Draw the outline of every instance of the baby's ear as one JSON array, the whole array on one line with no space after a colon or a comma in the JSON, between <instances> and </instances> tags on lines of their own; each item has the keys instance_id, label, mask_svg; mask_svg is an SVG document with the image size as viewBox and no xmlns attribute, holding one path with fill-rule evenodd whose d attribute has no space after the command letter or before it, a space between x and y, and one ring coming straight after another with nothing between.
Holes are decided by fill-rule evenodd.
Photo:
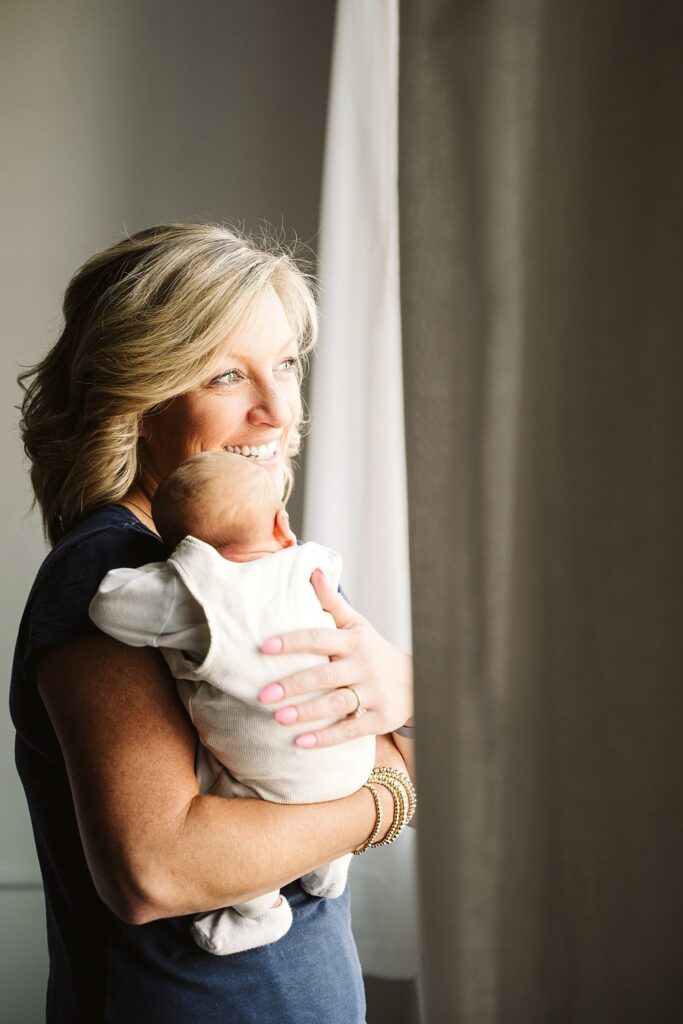
<instances>
[{"instance_id":1,"label":"baby's ear","mask_svg":"<svg viewBox=\"0 0 683 1024\"><path fill-rule=\"evenodd\" d=\"M296 537L289 524L289 516L284 508L279 508L275 517L273 534L278 543L284 548L296 545Z\"/></svg>"}]
</instances>

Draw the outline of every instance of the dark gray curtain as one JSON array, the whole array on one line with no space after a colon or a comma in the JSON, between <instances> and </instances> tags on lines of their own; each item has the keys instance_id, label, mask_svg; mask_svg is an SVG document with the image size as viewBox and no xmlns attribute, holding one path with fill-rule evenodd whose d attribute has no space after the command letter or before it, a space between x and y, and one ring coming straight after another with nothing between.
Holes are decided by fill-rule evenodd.
<instances>
[{"instance_id":1,"label":"dark gray curtain","mask_svg":"<svg viewBox=\"0 0 683 1024\"><path fill-rule=\"evenodd\" d=\"M400 140L401 263L414 630L425 1024L663 1023L683 1020L683 758L682 486L683 386L678 276L682 228L679 130L682 4L639 0L404 0L401 5Z\"/></svg>"}]
</instances>

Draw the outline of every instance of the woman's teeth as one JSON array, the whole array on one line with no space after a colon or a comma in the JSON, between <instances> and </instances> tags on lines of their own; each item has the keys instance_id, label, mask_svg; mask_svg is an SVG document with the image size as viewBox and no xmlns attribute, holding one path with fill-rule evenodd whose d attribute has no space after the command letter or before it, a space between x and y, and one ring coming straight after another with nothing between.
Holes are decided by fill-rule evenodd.
<instances>
[{"instance_id":1,"label":"woman's teeth","mask_svg":"<svg viewBox=\"0 0 683 1024\"><path fill-rule=\"evenodd\" d=\"M238 454L248 457L259 459L270 458L274 456L278 449L276 441L267 444L263 444L259 446L250 446L246 445L240 446L227 446L226 449L229 453Z\"/></svg>"}]
</instances>

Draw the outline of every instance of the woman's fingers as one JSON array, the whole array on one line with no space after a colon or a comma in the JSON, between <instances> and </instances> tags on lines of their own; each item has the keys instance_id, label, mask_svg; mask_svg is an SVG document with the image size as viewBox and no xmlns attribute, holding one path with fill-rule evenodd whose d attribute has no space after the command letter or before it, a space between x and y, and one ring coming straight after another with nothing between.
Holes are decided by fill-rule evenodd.
<instances>
[{"instance_id":1,"label":"woman's fingers","mask_svg":"<svg viewBox=\"0 0 683 1024\"><path fill-rule=\"evenodd\" d=\"M324 694L305 702L280 708L273 714L277 722L284 726L296 725L303 727L309 722L317 722L337 716L340 720L327 728L310 731L303 731L297 735L294 741L297 746L305 749L335 745L365 735L376 733L383 725L380 716L367 712L357 718L354 713L359 706L358 701L351 686L339 686ZM273 687L273 700L284 700L284 690L281 684L271 684L262 693L261 698ZM296 678L292 676L287 678L287 696L292 696L293 687L288 684ZM301 692L307 692L309 686L304 686ZM308 673L301 673L302 677Z\"/></svg>"},{"instance_id":2,"label":"woman's fingers","mask_svg":"<svg viewBox=\"0 0 683 1024\"><path fill-rule=\"evenodd\" d=\"M370 720L374 717L369 713L361 718L349 717L322 730L305 732L298 735L295 741L296 745L304 749L319 748L335 745L365 736L376 734L379 727Z\"/></svg>"},{"instance_id":3,"label":"woman's fingers","mask_svg":"<svg viewBox=\"0 0 683 1024\"><path fill-rule=\"evenodd\" d=\"M353 634L348 631L330 628L314 628L290 632L280 636L267 638L260 646L261 652L267 654L312 653L329 657L341 657L350 653L354 649L355 641Z\"/></svg>"},{"instance_id":4,"label":"woman's fingers","mask_svg":"<svg viewBox=\"0 0 683 1024\"><path fill-rule=\"evenodd\" d=\"M294 696L321 691L335 690L336 688L343 687L356 681L352 665L348 666L345 660L329 661L296 672L266 686L259 694L259 701L264 704L275 703Z\"/></svg>"},{"instance_id":5,"label":"woman's fingers","mask_svg":"<svg viewBox=\"0 0 683 1024\"><path fill-rule=\"evenodd\" d=\"M364 618L352 608L350 604L331 585L322 570L316 569L311 576L311 582L322 608L333 616L337 629L347 629L353 626L367 622Z\"/></svg>"},{"instance_id":6,"label":"woman's fingers","mask_svg":"<svg viewBox=\"0 0 683 1024\"><path fill-rule=\"evenodd\" d=\"M319 721L326 718L335 717L342 718L357 710L358 704L353 691L347 687L340 687L323 696L299 704L295 706L286 706L279 709L273 715L280 724L290 725L296 722L302 723Z\"/></svg>"}]
</instances>

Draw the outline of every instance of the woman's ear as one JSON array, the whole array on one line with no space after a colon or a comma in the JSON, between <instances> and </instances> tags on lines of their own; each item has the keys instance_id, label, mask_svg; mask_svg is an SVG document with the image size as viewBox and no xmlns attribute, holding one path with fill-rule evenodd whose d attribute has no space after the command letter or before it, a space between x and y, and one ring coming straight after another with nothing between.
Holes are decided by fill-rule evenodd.
<instances>
[{"instance_id":1,"label":"woman's ear","mask_svg":"<svg viewBox=\"0 0 683 1024\"><path fill-rule=\"evenodd\" d=\"M289 516L284 508L279 508L275 517L273 535L282 548L284 548L296 545L296 537L289 524Z\"/></svg>"}]
</instances>

